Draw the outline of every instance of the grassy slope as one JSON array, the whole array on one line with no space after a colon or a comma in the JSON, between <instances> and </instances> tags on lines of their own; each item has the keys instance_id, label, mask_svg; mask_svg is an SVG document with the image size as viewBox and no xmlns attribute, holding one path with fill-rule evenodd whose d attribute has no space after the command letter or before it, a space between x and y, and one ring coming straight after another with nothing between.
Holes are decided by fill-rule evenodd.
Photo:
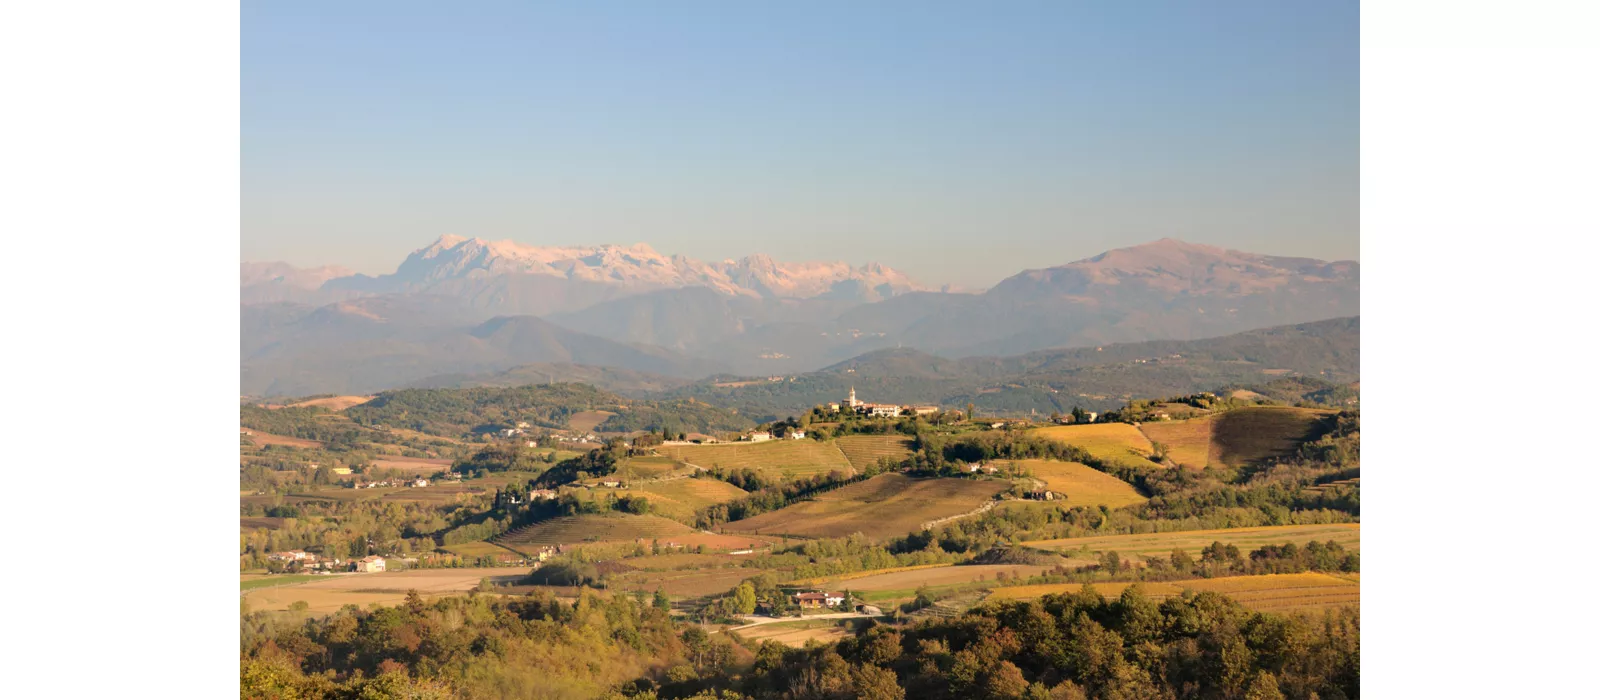
<instances>
[{"instance_id":1,"label":"grassy slope","mask_svg":"<svg viewBox=\"0 0 1600 700\"><path fill-rule=\"evenodd\" d=\"M1120 423L1097 423L1099 424L1057 426L1037 429L1033 432L1039 436L1071 444L1087 451L1096 458L1119 464L1153 468L1162 468L1147 458L1152 449L1149 439L1133 425Z\"/></svg>"},{"instance_id":2,"label":"grassy slope","mask_svg":"<svg viewBox=\"0 0 1600 700\"><path fill-rule=\"evenodd\" d=\"M1045 482L1049 490L1068 496L1065 505L1069 507L1084 505L1093 506L1104 505L1112 509L1145 502L1146 498L1138 493L1132 485L1105 473L1075 462L1065 462L1049 460L1023 460L1019 463L1037 478Z\"/></svg>"},{"instance_id":3,"label":"grassy slope","mask_svg":"<svg viewBox=\"0 0 1600 700\"><path fill-rule=\"evenodd\" d=\"M671 457L707 468L749 468L780 473L788 477L824 474L835 470L847 473L852 471L851 465L836 444L806 440L773 440L756 443L740 443L662 447L658 451Z\"/></svg>"},{"instance_id":4,"label":"grassy slope","mask_svg":"<svg viewBox=\"0 0 1600 700\"><path fill-rule=\"evenodd\" d=\"M528 551L544 545L575 544L602 542L625 542L640 538L656 538L691 533L692 528L662 517L649 515L641 516L618 513L598 514L558 517L521 528L496 538L495 543L519 551Z\"/></svg>"}]
</instances>

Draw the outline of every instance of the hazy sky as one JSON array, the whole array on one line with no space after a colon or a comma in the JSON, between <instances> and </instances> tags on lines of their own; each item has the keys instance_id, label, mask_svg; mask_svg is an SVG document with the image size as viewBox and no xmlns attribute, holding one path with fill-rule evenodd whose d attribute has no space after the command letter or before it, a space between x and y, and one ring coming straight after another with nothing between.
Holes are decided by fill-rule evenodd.
<instances>
[{"instance_id":1,"label":"hazy sky","mask_svg":"<svg viewBox=\"0 0 1600 700\"><path fill-rule=\"evenodd\" d=\"M540 244L648 243L660 251L713 260L763 252L784 260L878 260L928 282L986 286L1020 270L1061 264L1106 250L1168 236L1263 253L1346 259L1358 258L1359 63L1357 2L888 2L510 2L255 2L242 5L242 257L390 273L409 252L446 233Z\"/></svg>"}]
</instances>

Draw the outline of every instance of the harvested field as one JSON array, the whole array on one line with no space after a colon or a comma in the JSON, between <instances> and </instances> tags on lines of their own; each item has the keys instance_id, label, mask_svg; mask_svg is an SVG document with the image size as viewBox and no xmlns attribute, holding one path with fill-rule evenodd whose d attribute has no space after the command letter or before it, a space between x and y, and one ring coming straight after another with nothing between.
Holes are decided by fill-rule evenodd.
<instances>
[{"instance_id":1,"label":"harvested field","mask_svg":"<svg viewBox=\"0 0 1600 700\"><path fill-rule=\"evenodd\" d=\"M726 524L724 531L793 535L805 537L840 537L859 532L871 539L882 540L920 530L923 523L972 511L1010 487L1006 481L950 478L913 479L899 474L883 474L762 515Z\"/></svg>"},{"instance_id":2,"label":"harvested field","mask_svg":"<svg viewBox=\"0 0 1600 700\"><path fill-rule=\"evenodd\" d=\"M840 588L847 588L853 591L871 591L913 589L925 585L931 587L980 581L994 581L999 573L1004 572L1007 577L1027 578L1052 568L1047 566L1002 564L998 565L978 565L942 566L879 574L843 581L836 584Z\"/></svg>"},{"instance_id":3,"label":"harvested field","mask_svg":"<svg viewBox=\"0 0 1600 700\"><path fill-rule=\"evenodd\" d=\"M258 446L274 445L310 449L314 449L323 447L322 443L318 441L278 435L251 430L248 434L241 433L242 436Z\"/></svg>"},{"instance_id":4,"label":"harvested field","mask_svg":"<svg viewBox=\"0 0 1600 700\"><path fill-rule=\"evenodd\" d=\"M1153 449L1148 438L1134 425L1121 423L1100 423L1095 424L1059 426L1035 429L1033 433L1039 436L1073 445L1087 451L1096 458L1121 465L1139 467L1162 468L1147 458Z\"/></svg>"},{"instance_id":5,"label":"harvested field","mask_svg":"<svg viewBox=\"0 0 1600 700\"><path fill-rule=\"evenodd\" d=\"M911 440L901 435L848 435L840 437L835 440L839 448L851 465L858 471L877 464L881 458L888 458L897 462L911 455Z\"/></svg>"},{"instance_id":6,"label":"harvested field","mask_svg":"<svg viewBox=\"0 0 1600 700\"><path fill-rule=\"evenodd\" d=\"M851 473L853 468L835 443L805 440L772 440L755 443L725 443L706 445L676 445L657 448L662 454L705 468L746 468L777 472L789 477L808 476L836 471Z\"/></svg>"},{"instance_id":7,"label":"harvested field","mask_svg":"<svg viewBox=\"0 0 1600 700\"><path fill-rule=\"evenodd\" d=\"M736 633L745 639L757 642L770 640L795 648L805 647L808 642L831 643L854 635L858 620L843 619L801 620L760 625L737 630Z\"/></svg>"},{"instance_id":8,"label":"harvested field","mask_svg":"<svg viewBox=\"0 0 1600 700\"><path fill-rule=\"evenodd\" d=\"M667 539L692 534L692 529L674 521L652 515L634 515L614 513L557 517L520 528L496 538L495 543L517 551L525 551L542 546L608 542L631 542L637 539Z\"/></svg>"},{"instance_id":9,"label":"harvested field","mask_svg":"<svg viewBox=\"0 0 1600 700\"><path fill-rule=\"evenodd\" d=\"M574 414L569 418L568 425L571 430L580 433L590 433L599 425L617 413L598 410L596 411L586 411Z\"/></svg>"},{"instance_id":10,"label":"harvested field","mask_svg":"<svg viewBox=\"0 0 1600 700\"><path fill-rule=\"evenodd\" d=\"M283 527L285 523L286 518L264 517L240 517L240 530L247 531L261 528L272 529L278 529Z\"/></svg>"},{"instance_id":11,"label":"harvested field","mask_svg":"<svg viewBox=\"0 0 1600 700\"><path fill-rule=\"evenodd\" d=\"M1166 582L1143 582L1139 584L1150 598L1159 600L1179 595L1186 589L1198 592L1213 592L1225 595L1252 609L1267 612L1285 612L1322 609L1347 605L1360 605L1360 581L1319 573L1300 573L1227 577ZM1037 598L1049 594L1074 593L1079 591L1083 584L1047 584L998 588L988 598L992 600L1020 600ZM1094 589L1108 598L1118 596L1132 583L1119 582L1094 584Z\"/></svg>"},{"instance_id":12,"label":"harvested field","mask_svg":"<svg viewBox=\"0 0 1600 700\"><path fill-rule=\"evenodd\" d=\"M1049 460L1020 460L1021 466L1029 471L1038 479L1044 482L1049 490L1066 496L1065 506L1070 507L1082 505L1115 508L1142 503L1149 499L1139 494L1132 485L1108 474L1078 463Z\"/></svg>"},{"instance_id":13,"label":"harvested field","mask_svg":"<svg viewBox=\"0 0 1600 700\"><path fill-rule=\"evenodd\" d=\"M374 468L400 470L414 475L427 476L440 471L448 471L453 462L447 459L436 459L393 456L387 456L372 460L371 464Z\"/></svg>"},{"instance_id":14,"label":"harvested field","mask_svg":"<svg viewBox=\"0 0 1600 700\"><path fill-rule=\"evenodd\" d=\"M1257 406L1227 411L1217 417L1214 432L1215 450L1221 463L1236 466L1291 454L1304 442L1317 436L1324 418L1336 412L1330 410L1274 406Z\"/></svg>"},{"instance_id":15,"label":"harvested field","mask_svg":"<svg viewBox=\"0 0 1600 700\"><path fill-rule=\"evenodd\" d=\"M1267 544L1293 543L1300 545L1313 541L1325 542L1331 540L1350 550L1359 550L1360 528L1359 523L1276 526L1074 538L1025 542L1028 547L1052 551L1069 552L1085 547L1096 554L1114 550L1125 557L1136 555L1151 556L1166 556L1176 549L1183 549L1197 556L1200 550L1214 542L1236 545L1244 553Z\"/></svg>"},{"instance_id":16,"label":"harvested field","mask_svg":"<svg viewBox=\"0 0 1600 700\"><path fill-rule=\"evenodd\" d=\"M292 407L320 407L335 411L341 411L353 406L362 404L372 400L375 396L353 396L347 395L321 398L304 401L288 405Z\"/></svg>"},{"instance_id":17,"label":"harvested field","mask_svg":"<svg viewBox=\"0 0 1600 700\"><path fill-rule=\"evenodd\" d=\"M261 575L241 576L240 589L246 590L302 583L320 578L320 575L304 574L287 574L285 575Z\"/></svg>"},{"instance_id":18,"label":"harvested field","mask_svg":"<svg viewBox=\"0 0 1600 700\"><path fill-rule=\"evenodd\" d=\"M346 603L365 607L374 603L393 605L404 600L407 591L415 589L425 596L457 594L477 586L482 578L508 583L522 579L528 573L528 566L472 569L430 569L377 573L316 576L314 581L301 584L251 590L243 596L253 610L286 610L295 601L306 601L312 612L326 613L336 611Z\"/></svg>"},{"instance_id":19,"label":"harvested field","mask_svg":"<svg viewBox=\"0 0 1600 700\"><path fill-rule=\"evenodd\" d=\"M1184 467L1203 468L1212 465L1223 465L1213 440L1215 426L1219 415L1209 415L1186 420L1149 422L1141 424L1138 428L1153 442L1159 442L1166 446L1169 459Z\"/></svg>"}]
</instances>

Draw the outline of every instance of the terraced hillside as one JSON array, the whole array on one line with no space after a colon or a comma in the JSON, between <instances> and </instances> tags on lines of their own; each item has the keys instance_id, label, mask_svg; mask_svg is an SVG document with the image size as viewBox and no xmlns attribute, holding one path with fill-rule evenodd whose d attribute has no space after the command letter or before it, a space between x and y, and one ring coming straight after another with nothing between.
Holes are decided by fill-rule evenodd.
<instances>
[{"instance_id":1,"label":"terraced hillside","mask_svg":"<svg viewBox=\"0 0 1600 700\"><path fill-rule=\"evenodd\" d=\"M853 467L858 470L863 470L869 466L876 465L881 458L888 458L895 461L903 460L911 454L911 440L903 435L848 435L840 437L835 440L839 448Z\"/></svg>"},{"instance_id":2,"label":"terraced hillside","mask_svg":"<svg viewBox=\"0 0 1600 700\"><path fill-rule=\"evenodd\" d=\"M1202 592L1209 591L1224 594L1252 609L1265 612L1290 612L1360 604L1359 574L1298 573L1226 577L1168 582L1146 582L1139 584L1150 598L1160 600L1179 595L1186 589ZM1009 587L998 588L988 597L993 600L1020 600L1037 598L1043 595L1078 592L1084 584L1068 583ZM1132 583L1102 583L1093 585L1096 591L1107 597L1116 597Z\"/></svg>"},{"instance_id":3,"label":"terraced hillside","mask_svg":"<svg viewBox=\"0 0 1600 700\"><path fill-rule=\"evenodd\" d=\"M971 512L1011 486L1008 481L949 478L916 479L895 473L880 475L778 510L727 524L723 529L730 532L791 535L805 537L840 537L859 532L870 539L879 540L900 536L919 530L924 522Z\"/></svg>"},{"instance_id":4,"label":"terraced hillside","mask_svg":"<svg viewBox=\"0 0 1600 700\"><path fill-rule=\"evenodd\" d=\"M804 439L800 440L774 440L752 443L732 443L701 445L683 445L665 446L658 449L661 454L706 468L745 468L778 473L786 477L801 477L838 471L852 474L851 464L835 443Z\"/></svg>"},{"instance_id":5,"label":"terraced hillside","mask_svg":"<svg viewBox=\"0 0 1600 700\"><path fill-rule=\"evenodd\" d=\"M1033 433L1043 437L1073 445L1087 451L1096 458L1117 464L1137 467L1162 468L1148 459L1153 449L1149 439L1134 425L1121 423L1098 423L1096 424L1059 426L1035 429Z\"/></svg>"},{"instance_id":6,"label":"terraced hillside","mask_svg":"<svg viewBox=\"0 0 1600 700\"><path fill-rule=\"evenodd\" d=\"M520 528L495 538L493 543L526 553L541 546L578 544L604 542L627 542L640 538L653 539L693 533L691 528L666 518L650 515L634 515L618 513L558 517Z\"/></svg>"}]
</instances>

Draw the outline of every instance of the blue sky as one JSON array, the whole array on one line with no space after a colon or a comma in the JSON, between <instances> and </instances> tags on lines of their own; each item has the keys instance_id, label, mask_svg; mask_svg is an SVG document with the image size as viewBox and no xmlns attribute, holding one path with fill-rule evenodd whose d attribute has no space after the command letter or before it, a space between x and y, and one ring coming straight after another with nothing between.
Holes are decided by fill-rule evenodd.
<instances>
[{"instance_id":1,"label":"blue sky","mask_svg":"<svg viewBox=\"0 0 1600 700\"><path fill-rule=\"evenodd\" d=\"M862 3L648 2L261 2L242 5L242 252L244 259L345 265L367 272L390 272L406 254L445 233L539 244L648 243L660 251L718 260L761 252L781 259L878 260L926 282L982 287L1013 274L1167 236L1263 253L1342 259L1358 258L1359 86L1357 2L883 2Z\"/></svg>"}]
</instances>

